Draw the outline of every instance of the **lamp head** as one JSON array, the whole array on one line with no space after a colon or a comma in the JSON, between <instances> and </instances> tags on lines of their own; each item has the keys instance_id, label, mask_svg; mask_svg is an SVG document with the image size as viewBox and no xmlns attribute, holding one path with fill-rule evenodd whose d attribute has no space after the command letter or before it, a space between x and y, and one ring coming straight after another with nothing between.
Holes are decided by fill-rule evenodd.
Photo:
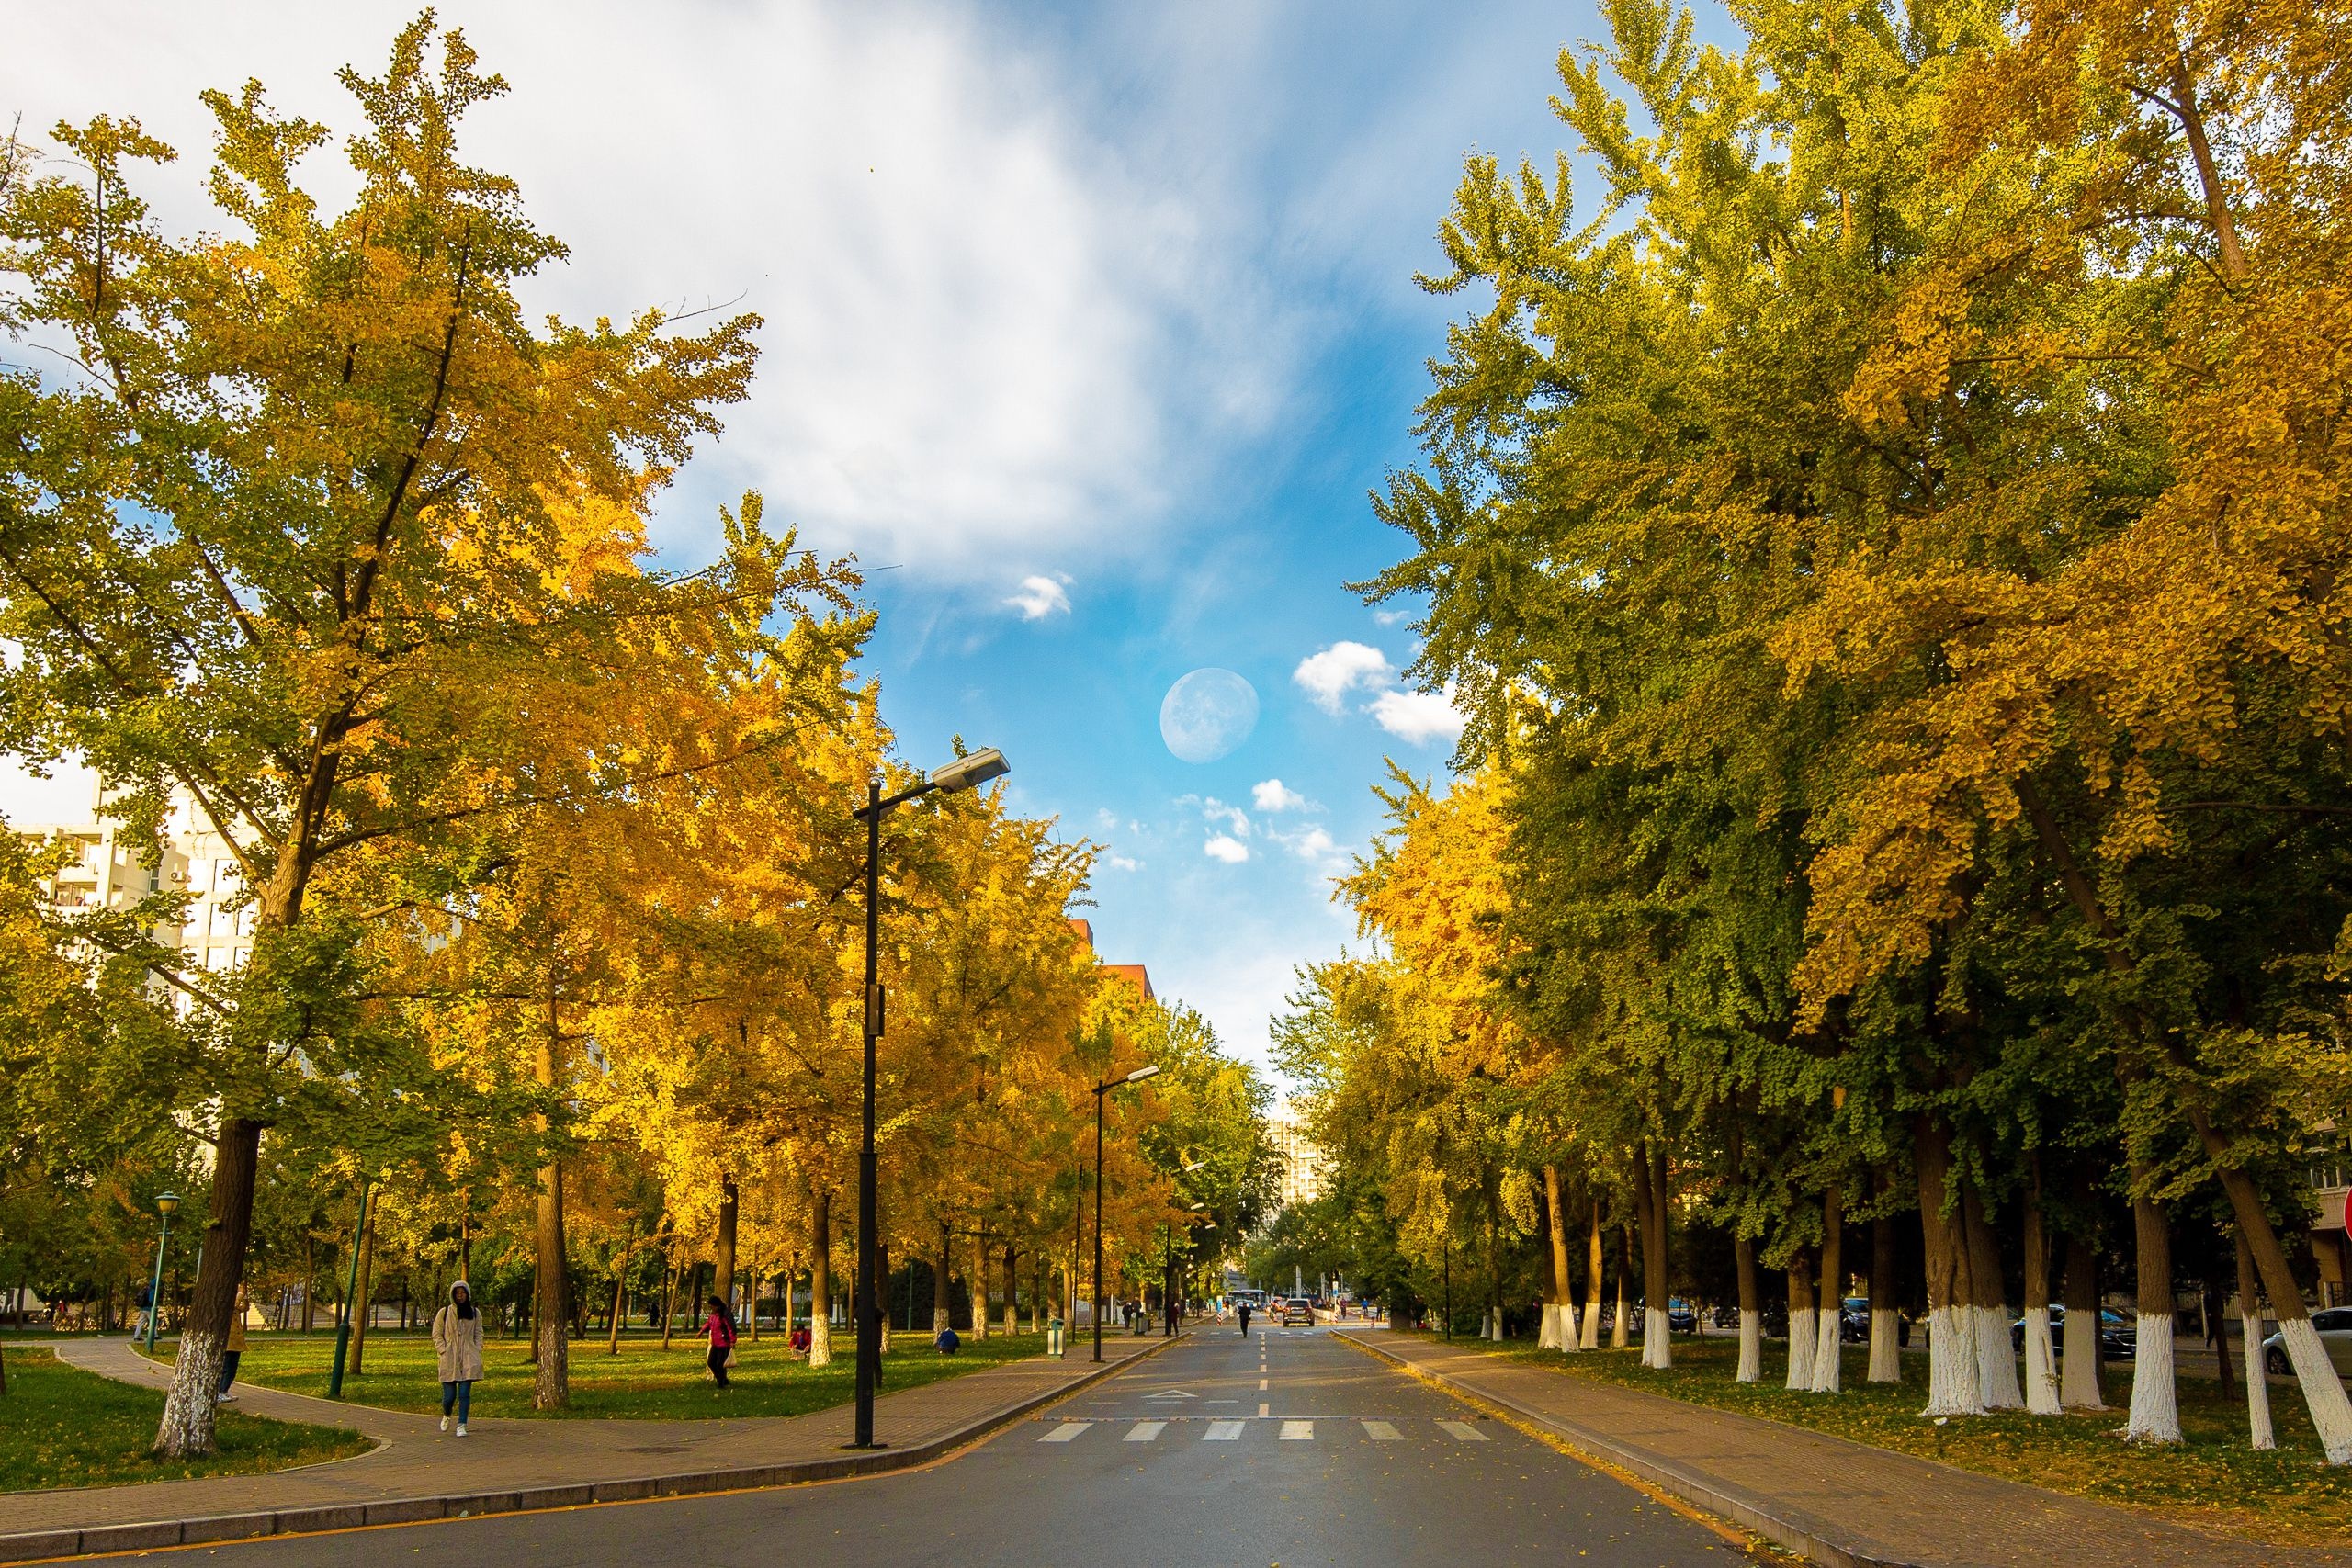
<instances>
[{"instance_id":1,"label":"lamp head","mask_svg":"<svg viewBox=\"0 0 2352 1568\"><path fill-rule=\"evenodd\" d=\"M1156 1064L1141 1067L1125 1076L1124 1081L1127 1083L1136 1083L1158 1075L1161 1069Z\"/></svg>"},{"instance_id":2,"label":"lamp head","mask_svg":"<svg viewBox=\"0 0 2352 1568\"><path fill-rule=\"evenodd\" d=\"M166 1191L157 1195L155 1199L156 1207L162 1214L168 1216L175 1213L180 1201L180 1198L175 1194Z\"/></svg>"},{"instance_id":3,"label":"lamp head","mask_svg":"<svg viewBox=\"0 0 2352 1568\"><path fill-rule=\"evenodd\" d=\"M988 748L959 758L932 773L927 781L939 792L951 794L964 792L1007 774L1010 765L997 749Z\"/></svg>"},{"instance_id":4,"label":"lamp head","mask_svg":"<svg viewBox=\"0 0 2352 1568\"><path fill-rule=\"evenodd\" d=\"M1194 1202L1189 1205L1187 1212L1196 1213L1203 1211L1205 1207L1204 1202Z\"/></svg>"}]
</instances>

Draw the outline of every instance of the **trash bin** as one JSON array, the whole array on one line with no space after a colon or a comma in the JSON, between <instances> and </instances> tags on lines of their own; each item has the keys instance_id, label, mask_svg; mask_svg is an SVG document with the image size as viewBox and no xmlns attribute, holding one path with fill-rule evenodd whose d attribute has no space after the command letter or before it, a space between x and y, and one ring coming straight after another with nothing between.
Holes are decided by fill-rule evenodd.
<instances>
[{"instance_id":1,"label":"trash bin","mask_svg":"<svg viewBox=\"0 0 2352 1568\"><path fill-rule=\"evenodd\" d=\"M1046 1328L1046 1354L1050 1357L1060 1358L1064 1355L1064 1322L1059 1316L1049 1317Z\"/></svg>"}]
</instances>

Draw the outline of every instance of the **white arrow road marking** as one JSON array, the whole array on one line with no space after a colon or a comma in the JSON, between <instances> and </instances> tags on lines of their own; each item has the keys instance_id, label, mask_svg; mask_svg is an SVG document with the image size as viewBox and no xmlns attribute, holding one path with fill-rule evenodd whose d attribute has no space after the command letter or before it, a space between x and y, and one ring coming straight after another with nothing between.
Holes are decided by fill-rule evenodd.
<instances>
[{"instance_id":1,"label":"white arrow road marking","mask_svg":"<svg viewBox=\"0 0 2352 1568\"><path fill-rule=\"evenodd\" d=\"M1187 1392L1179 1390L1165 1390L1146 1396L1147 1400L1191 1400L1198 1396Z\"/></svg>"},{"instance_id":2,"label":"white arrow road marking","mask_svg":"<svg viewBox=\"0 0 2352 1568\"><path fill-rule=\"evenodd\" d=\"M1084 1434L1091 1423L1082 1421L1062 1422L1056 1429L1041 1437L1038 1440L1042 1442L1059 1443L1069 1442Z\"/></svg>"},{"instance_id":3,"label":"white arrow road marking","mask_svg":"<svg viewBox=\"0 0 2352 1568\"><path fill-rule=\"evenodd\" d=\"M1438 1426L1461 1441L1484 1442L1489 1440L1485 1434L1467 1423L1451 1420L1440 1420Z\"/></svg>"},{"instance_id":4,"label":"white arrow road marking","mask_svg":"<svg viewBox=\"0 0 2352 1568\"><path fill-rule=\"evenodd\" d=\"M1314 1437L1314 1424L1312 1420L1286 1420L1282 1423L1281 1440L1298 1440L1312 1441Z\"/></svg>"},{"instance_id":5,"label":"white arrow road marking","mask_svg":"<svg viewBox=\"0 0 2352 1568\"><path fill-rule=\"evenodd\" d=\"M1364 1420L1362 1424L1370 1440L1384 1442L1402 1440L1402 1436L1394 1425L1386 1421Z\"/></svg>"},{"instance_id":6,"label":"white arrow road marking","mask_svg":"<svg viewBox=\"0 0 2352 1568\"><path fill-rule=\"evenodd\" d=\"M1209 1422L1204 1438L1204 1441L1230 1441L1239 1439L1247 1424L1240 1420L1219 1420Z\"/></svg>"},{"instance_id":7,"label":"white arrow road marking","mask_svg":"<svg viewBox=\"0 0 2352 1568\"><path fill-rule=\"evenodd\" d=\"M1137 1421L1123 1439L1127 1442L1151 1442L1156 1440L1168 1425L1167 1421L1154 1420Z\"/></svg>"}]
</instances>

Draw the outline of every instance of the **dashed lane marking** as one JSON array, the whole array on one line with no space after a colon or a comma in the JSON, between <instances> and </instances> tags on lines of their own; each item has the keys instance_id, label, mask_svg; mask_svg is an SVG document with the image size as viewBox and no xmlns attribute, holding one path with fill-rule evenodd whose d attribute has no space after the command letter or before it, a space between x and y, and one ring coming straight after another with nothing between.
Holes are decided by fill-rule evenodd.
<instances>
[{"instance_id":1,"label":"dashed lane marking","mask_svg":"<svg viewBox=\"0 0 2352 1568\"><path fill-rule=\"evenodd\" d=\"M1270 1414L1270 1404L1264 1401L1259 1404L1258 1415L1259 1418L1267 1418Z\"/></svg>"},{"instance_id":2,"label":"dashed lane marking","mask_svg":"<svg viewBox=\"0 0 2352 1568\"><path fill-rule=\"evenodd\" d=\"M1051 1443L1067 1443L1081 1436L1089 1429L1091 1423L1082 1421L1062 1422L1056 1429L1042 1436L1038 1441Z\"/></svg>"},{"instance_id":3,"label":"dashed lane marking","mask_svg":"<svg viewBox=\"0 0 2352 1568\"><path fill-rule=\"evenodd\" d=\"M1485 1434L1467 1423L1452 1420L1442 1420L1437 1423L1441 1428L1446 1431L1459 1440L1468 1442L1485 1442L1489 1440Z\"/></svg>"}]
</instances>

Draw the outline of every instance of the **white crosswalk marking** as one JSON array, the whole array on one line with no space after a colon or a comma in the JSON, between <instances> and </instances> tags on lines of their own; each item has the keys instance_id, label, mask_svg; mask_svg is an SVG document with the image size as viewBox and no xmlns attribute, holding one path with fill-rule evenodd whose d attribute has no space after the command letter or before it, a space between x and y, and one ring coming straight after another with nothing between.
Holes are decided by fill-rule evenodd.
<instances>
[{"instance_id":1,"label":"white crosswalk marking","mask_svg":"<svg viewBox=\"0 0 2352 1568\"><path fill-rule=\"evenodd\" d=\"M1241 1420L1217 1420L1209 1423L1204 1437L1204 1441L1227 1441L1239 1440L1248 1423Z\"/></svg>"},{"instance_id":2,"label":"white crosswalk marking","mask_svg":"<svg viewBox=\"0 0 2352 1568\"><path fill-rule=\"evenodd\" d=\"M1402 1436L1394 1425L1386 1421L1364 1420L1362 1424L1369 1439L1375 1441L1402 1441Z\"/></svg>"},{"instance_id":3,"label":"white crosswalk marking","mask_svg":"<svg viewBox=\"0 0 2352 1568\"><path fill-rule=\"evenodd\" d=\"M1164 1420L1145 1420L1136 1422L1125 1436L1124 1440L1129 1442L1150 1442L1156 1440L1169 1424Z\"/></svg>"},{"instance_id":4,"label":"white crosswalk marking","mask_svg":"<svg viewBox=\"0 0 2352 1568\"><path fill-rule=\"evenodd\" d=\"M1489 1440L1485 1434L1467 1423L1450 1420L1440 1420L1437 1425L1459 1440L1483 1442Z\"/></svg>"},{"instance_id":5,"label":"white crosswalk marking","mask_svg":"<svg viewBox=\"0 0 2352 1568\"><path fill-rule=\"evenodd\" d=\"M1042 1442L1066 1443L1084 1434L1091 1424L1082 1421L1062 1422L1056 1429L1042 1436L1038 1440Z\"/></svg>"},{"instance_id":6,"label":"white crosswalk marking","mask_svg":"<svg viewBox=\"0 0 2352 1568\"><path fill-rule=\"evenodd\" d=\"M1314 1423L1310 1420L1284 1420L1279 1436L1282 1440L1296 1440L1312 1441L1314 1437Z\"/></svg>"}]
</instances>

